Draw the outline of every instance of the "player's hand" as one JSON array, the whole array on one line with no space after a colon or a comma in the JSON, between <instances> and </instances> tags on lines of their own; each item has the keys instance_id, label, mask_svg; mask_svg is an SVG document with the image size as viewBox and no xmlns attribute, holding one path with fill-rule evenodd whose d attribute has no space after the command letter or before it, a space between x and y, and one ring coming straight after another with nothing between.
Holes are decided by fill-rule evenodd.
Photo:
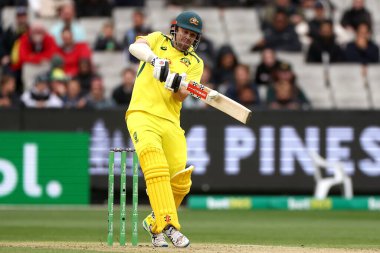
<instances>
[{"instance_id":1,"label":"player's hand","mask_svg":"<svg viewBox=\"0 0 380 253\"><path fill-rule=\"evenodd\" d=\"M154 78L155 78L161 82L167 81L165 80L167 79L169 72L169 62L165 59L164 59L156 57L151 61L151 63L154 68L153 74Z\"/></svg>"},{"instance_id":2,"label":"player's hand","mask_svg":"<svg viewBox=\"0 0 380 253\"><path fill-rule=\"evenodd\" d=\"M180 75L177 73L170 73L167 78L165 82L165 86L164 87L169 90L176 93L178 90L180 86L182 80L186 79L186 74L184 73Z\"/></svg>"}]
</instances>

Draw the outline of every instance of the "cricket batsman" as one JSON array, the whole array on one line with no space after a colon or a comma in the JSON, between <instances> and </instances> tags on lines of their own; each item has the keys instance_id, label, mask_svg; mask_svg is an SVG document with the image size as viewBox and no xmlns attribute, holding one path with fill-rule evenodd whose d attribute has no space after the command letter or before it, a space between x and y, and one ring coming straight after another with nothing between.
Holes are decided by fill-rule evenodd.
<instances>
[{"instance_id":1,"label":"cricket batsman","mask_svg":"<svg viewBox=\"0 0 380 253\"><path fill-rule=\"evenodd\" d=\"M168 247L165 236L169 238L175 247L187 247L190 243L189 239L180 232L181 227L179 221L177 210L185 196L189 193L192 182L191 177L194 166L186 168L187 154L187 149L184 131L180 125L180 113L182 102L190 94L180 84L183 78L199 82L203 72L203 61L196 55L195 51L199 43L202 32L202 21L199 15L191 11L185 11L177 16L171 27L170 35L166 35L160 32L154 32L146 36L138 36L133 44L129 48L130 53L140 60L131 101L126 114L126 121L129 133L136 149L145 180L150 203L153 211L143 222L144 229L150 233L154 247Z\"/></svg>"}]
</instances>

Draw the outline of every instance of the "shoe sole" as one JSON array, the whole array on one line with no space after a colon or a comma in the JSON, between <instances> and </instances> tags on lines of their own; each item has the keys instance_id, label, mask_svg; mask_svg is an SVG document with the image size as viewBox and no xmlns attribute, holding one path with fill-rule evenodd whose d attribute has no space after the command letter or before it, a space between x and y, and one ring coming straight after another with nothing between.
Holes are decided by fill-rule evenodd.
<instances>
[{"instance_id":1,"label":"shoe sole","mask_svg":"<svg viewBox=\"0 0 380 253\"><path fill-rule=\"evenodd\" d=\"M177 248L186 248L190 245L190 241L187 245L183 246L177 246L173 244L175 243L172 243L174 247L175 246Z\"/></svg>"},{"instance_id":2,"label":"shoe sole","mask_svg":"<svg viewBox=\"0 0 380 253\"><path fill-rule=\"evenodd\" d=\"M183 246L176 246L173 244L176 248L186 248L190 245L190 241L187 245Z\"/></svg>"}]
</instances>

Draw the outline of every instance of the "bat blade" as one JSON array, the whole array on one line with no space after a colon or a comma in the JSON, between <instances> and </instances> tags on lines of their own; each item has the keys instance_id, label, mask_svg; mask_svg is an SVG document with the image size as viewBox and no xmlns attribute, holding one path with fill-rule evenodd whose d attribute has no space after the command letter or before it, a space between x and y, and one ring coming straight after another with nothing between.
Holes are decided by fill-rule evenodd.
<instances>
[{"instance_id":1,"label":"bat blade","mask_svg":"<svg viewBox=\"0 0 380 253\"><path fill-rule=\"evenodd\" d=\"M217 97L213 99L208 98L208 94L213 90L201 84L191 81L189 82L184 82L180 84L185 87L190 93L193 96L203 101L209 105L229 115L244 124L248 123L252 116L252 111L247 108L246 107L227 97L222 94L218 93Z\"/></svg>"}]
</instances>

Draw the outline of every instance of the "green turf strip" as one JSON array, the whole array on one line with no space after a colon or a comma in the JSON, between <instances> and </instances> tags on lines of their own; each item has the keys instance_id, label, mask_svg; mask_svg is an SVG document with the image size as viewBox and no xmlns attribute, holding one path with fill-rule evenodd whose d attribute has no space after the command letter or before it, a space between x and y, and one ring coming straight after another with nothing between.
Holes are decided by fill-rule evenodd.
<instances>
[{"instance_id":1,"label":"green turf strip","mask_svg":"<svg viewBox=\"0 0 380 253\"><path fill-rule=\"evenodd\" d=\"M78 251L79 250L63 249L49 249L35 248L15 247L6 247L4 248L0 248L0 253L21 253L19 252L28 253L77 253ZM98 253L101 251L87 251L87 250L84 252L89 253Z\"/></svg>"},{"instance_id":2,"label":"green turf strip","mask_svg":"<svg viewBox=\"0 0 380 253\"><path fill-rule=\"evenodd\" d=\"M357 248L375 248L380 249L380 212L358 211L248 211L244 210L218 211L194 210L182 209L179 214L183 233L189 237L192 243L254 244L263 245L303 246L318 247ZM0 209L0 241L61 241L84 242L105 242L107 234L107 207L85 208L52 209L44 208L15 208L10 209L4 208ZM130 209L127 209L127 242L130 242L131 229L130 224ZM139 235L140 242L148 243L150 239L145 231L140 228ZM115 243L117 243L119 222L118 217L118 211L116 208L115 225ZM149 209L143 207L140 213L140 222L149 213ZM6 251L2 248L0 252L21 252L19 251ZM56 252L40 250L31 252ZM73 252L68 249L61 252Z\"/></svg>"}]
</instances>

